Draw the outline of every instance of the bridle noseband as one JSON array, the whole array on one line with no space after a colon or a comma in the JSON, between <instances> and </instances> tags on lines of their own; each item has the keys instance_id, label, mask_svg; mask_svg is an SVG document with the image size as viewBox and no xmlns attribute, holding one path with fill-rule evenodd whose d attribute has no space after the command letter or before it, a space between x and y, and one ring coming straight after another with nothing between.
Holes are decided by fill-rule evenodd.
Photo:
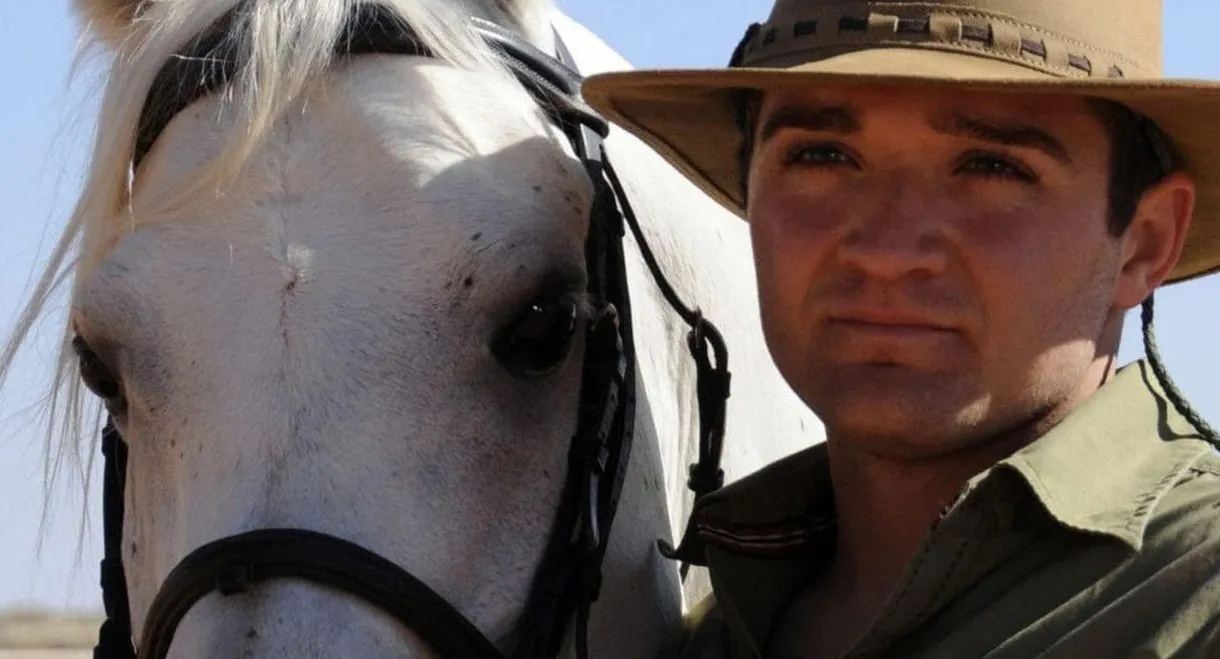
<instances>
[{"instance_id":1,"label":"bridle noseband","mask_svg":"<svg viewBox=\"0 0 1220 659\"><path fill-rule=\"evenodd\" d=\"M581 79L562 40L555 34L559 59L549 57L508 30L474 18L474 30L492 46L568 138L593 183L595 193L585 251L590 298L602 306L602 314L587 330L577 427L570 444L566 479L551 534L518 628L511 659L549 659L558 655L570 620L575 616L577 657L588 657L587 630L590 607L598 598L602 564L630 456L634 428L636 363L624 255L625 224L630 228L651 273L667 301L691 327L687 343L696 362L700 428L700 459L691 468L689 485L698 497L720 487L723 477L719 467L729 381L726 347L716 327L683 303L659 269L605 151L608 123L580 99ZM244 592L261 582L279 578L303 579L340 590L374 605L407 626L442 657L457 659L507 659L503 653L443 597L399 566L357 544L327 534L300 529L260 529L216 540L192 551L169 573L152 602L138 648L142 659L166 658L177 626L195 603L215 590L224 595ZM172 118L193 102L225 86L235 75L242 59L229 35L235 13L231 11L167 62L155 78L140 119L133 158L137 167ZM102 433L104 558L101 563L101 583L106 614L93 659L135 659L126 580L121 555L127 447L112 420ZM343 56L373 53L432 56L408 26L381 6L363 3L350 15L336 50Z\"/></svg>"}]
</instances>

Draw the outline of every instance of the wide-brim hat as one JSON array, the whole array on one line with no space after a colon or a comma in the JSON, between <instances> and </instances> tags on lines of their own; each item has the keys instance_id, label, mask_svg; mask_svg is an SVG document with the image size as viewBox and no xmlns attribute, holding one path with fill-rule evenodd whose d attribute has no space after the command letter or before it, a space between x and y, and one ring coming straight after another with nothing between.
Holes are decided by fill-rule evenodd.
<instances>
[{"instance_id":1,"label":"wide-brim hat","mask_svg":"<svg viewBox=\"0 0 1220 659\"><path fill-rule=\"evenodd\" d=\"M887 1L778 0L767 22L750 26L728 69L642 70L592 75L584 83L585 100L609 119L640 137L713 198L740 216L745 217L739 154L742 142L737 116L741 90L763 91L835 83L874 83L892 85L937 85L1009 93L1063 93L1087 95L1115 101L1152 120L1173 142L1177 167L1191 174L1197 183L1196 207L1181 258L1165 283L1181 282L1220 269L1220 82L1166 79L1162 75L1161 0L940 0L936 2Z\"/></svg>"}]
</instances>

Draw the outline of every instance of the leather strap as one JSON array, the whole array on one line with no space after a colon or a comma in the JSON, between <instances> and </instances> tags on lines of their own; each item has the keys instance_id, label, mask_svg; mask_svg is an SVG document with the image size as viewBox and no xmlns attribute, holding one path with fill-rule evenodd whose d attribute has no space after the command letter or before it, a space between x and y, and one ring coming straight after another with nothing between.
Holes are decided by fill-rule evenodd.
<instances>
[{"instance_id":1,"label":"leather strap","mask_svg":"<svg viewBox=\"0 0 1220 659\"><path fill-rule=\"evenodd\" d=\"M103 558L100 564L102 597L106 617L99 632L99 642L93 652L94 659L136 659L136 654L132 642L129 600L121 550L127 458L127 448L113 422L109 420L102 432L101 447L104 459L103 482Z\"/></svg>"},{"instance_id":2,"label":"leather strap","mask_svg":"<svg viewBox=\"0 0 1220 659\"><path fill-rule=\"evenodd\" d=\"M329 535L301 529L260 529L216 540L193 551L170 572L153 601L140 644L141 656L150 659L167 658L176 627L194 604L215 590L224 595L243 593L262 582L274 579L301 579L343 591L382 609L421 637L443 657L478 659L505 659L498 649L456 609L427 585L388 560L352 542Z\"/></svg>"}]
</instances>

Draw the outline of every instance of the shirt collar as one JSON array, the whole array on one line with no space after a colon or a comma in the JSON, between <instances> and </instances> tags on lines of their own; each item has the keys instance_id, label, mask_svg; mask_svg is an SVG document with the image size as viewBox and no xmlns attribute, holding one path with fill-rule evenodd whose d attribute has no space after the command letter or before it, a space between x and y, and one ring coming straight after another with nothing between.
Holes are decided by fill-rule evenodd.
<instances>
[{"instance_id":1,"label":"shirt collar","mask_svg":"<svg viewBox=\"0 0 1220 659\"><path fill-rule=\"evenodd\" d=\"M1210 447L1167 398L1146 362L1141 360L1127 366L1041 438L972 478L954 508L977 496L1012 496L1013 487L977 487L1003 471L1018 474L1024 494L1033 498L1054 521L1067 530L1112 536L1136 551L1142 546L1143 534L1159 500ZM821 443L772 464L699 500L678 549L665 552L672 558L710 567L719 603L758 655L775 619L810 575L832 555L835 531L834 507L826 445Z\"/></svg>"},{"instance_id":2,"label":"shirt collar","mask_svg":"<svg viewBox=\"0 0 1220 659\"><path fill-rule=\"evenodd\" d=\"M988 477L993 470L1008 469L1018 473L1047 512L1062 525L1075 530L1115 537L1137 552L1142 546L1144 532L1157 502L1210 447L1201 434L1175 409L1144 359L1127 366L1041 438L997 464L995 468L976 477L975 482Z\"/></svg>"}]
</instances>

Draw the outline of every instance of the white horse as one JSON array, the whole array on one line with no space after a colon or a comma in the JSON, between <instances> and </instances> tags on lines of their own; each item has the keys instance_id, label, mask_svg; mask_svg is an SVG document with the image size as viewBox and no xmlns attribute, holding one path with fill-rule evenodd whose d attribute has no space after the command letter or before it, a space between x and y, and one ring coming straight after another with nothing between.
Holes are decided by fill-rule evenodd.
<instances>
[{"instance_id":1,"label":"white horse","mask_svg":"<svg viewBox=\"0 0 1220 659\"><path fill-rule=\"evenodd\" d=\"M544 328L549 344L511 368L493 345L534 302L585 315L583 248L590 207L590 182L565 139L467 24L472 15L518 30L546 53L555 53L554 25L584 75L629 65L546 0L384 0L437 56L371 55L334 59L332 44L355 0L77 0L88 30L113 55L89 176L53 259L0 359L0 377L58 284L72 285L53 409L66 442L78 441L90 402L77 385L79 365L70 343L97 359L85 374L96 390L115 390L108 402L130 449L122 548L137 639L152 599L172 567L194 548L224 536L269 526L313 529L352 540L406 568L446 598L489 638L507 648L547 540L562 486L582 375L581 333ZM638 354L636 440L604 566L605 583L591 616L589 643L594 658L656 657L672 649L684 605L707 591L697 572L681 587L675 564L659 556L655 542L679 534L691 509L685 467L696 458L695 376L685 345L686 325L667 307L629 237L627 264ZM822 438L821 426L775 371L762 339L746 228L630 135L613 130L607 148L662 268L681 295L720 327L729 345L734 377L723 463L729 481ZM192 607L174 635L174 657L378 657L434 656L414 633L359 599L309 583L276 579L243 596L209 595ZM138 168L131 168L138 118L155 74L179 48L236 5L236 33L252 54L232 86L177 113Z\"/></svg>"}]
</instances>

